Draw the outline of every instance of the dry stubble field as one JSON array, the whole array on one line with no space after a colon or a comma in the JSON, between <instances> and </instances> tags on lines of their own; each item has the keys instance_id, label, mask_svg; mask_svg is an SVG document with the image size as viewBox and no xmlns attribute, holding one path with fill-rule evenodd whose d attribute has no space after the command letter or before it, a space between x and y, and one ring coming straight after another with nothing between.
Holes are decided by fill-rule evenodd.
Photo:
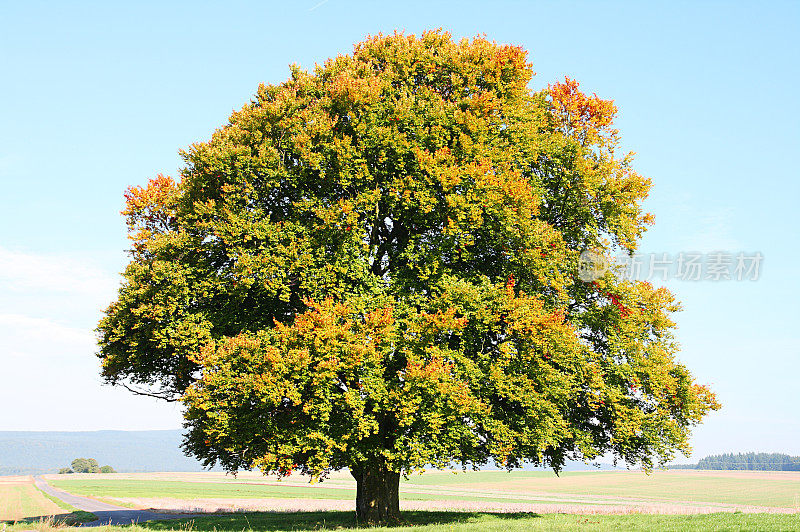
<instances>
[{"instance_id":1,"label":"dry stubble field","mask_svg":"<svg viewBox=\"0 0 800 532\"><path fill-rule=\"evenodd\" d=\"M34 487L33 478L29 476L6 476L0 478L0 521L14 521L19 519L35 517L42 517L64 513L63 509L44 496L42 492Z\"/></svg>"}]
</instances>

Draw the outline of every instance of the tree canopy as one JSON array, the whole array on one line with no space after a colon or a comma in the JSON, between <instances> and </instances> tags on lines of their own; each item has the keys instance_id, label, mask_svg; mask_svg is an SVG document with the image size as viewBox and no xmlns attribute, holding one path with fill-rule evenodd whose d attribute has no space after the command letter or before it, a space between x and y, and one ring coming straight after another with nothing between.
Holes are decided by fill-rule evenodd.
<instances>
[{"instance_id":1,"label":"tree canopy","mask_svg":"<svg viewBox=\"0 0 800 532\"><path fill-rule=\"evenodd\" d=\"M294 469L323 479L329 471L349 468L358 482L357 512L368 520L381 521L398 516L397 485L400 475L428 466L479 466L492 461L510 469L529 462L559 469L568 459L591 460L605 454L648 468L688 449L688 430L718 403L677 359L671 314L680 308L670 291L621 277L612 269L591 283L578 279L578 256L585 249L606 257L623 249L632 253L652 217L641 209L651 182L633 171L631 154L620 154L614 103L582 93L571 79L534 91L528 87L534 73L523 49L479 38L457 41L438 30L421 35L374 36L309 72L294 66L287 82L259 87L256 96L210 137L182 152L185 163L178 181L163 175L126 193L132 255L118 296L99 326L102 369L106 381L185 404L187 452L230 471L255 468L288 476Z\"/></svg>"},{"instance_id":2,"label":"tree canopy","mask_svg":"<svg viewBox=\"0 0 800 532\"><path fill-rule=\"evenodd\" d=\"M96 459L92 458L75 458L71 463L71 467L74 473L100 473L100 467Z\"/></svg>"},{"instance_id":3,"label":"tree canopy","mask_svg":"<svg viewBox=\"0 0 800 532\"><path fill-rule=\"evenodd\" d=\"M71 467L66 467L58 469L58 474L89 473L113 473L117 472L111 466L107 465L101 467L96 459L92 458L76 458L71 463Z\"/></svg>"}]
</instances>

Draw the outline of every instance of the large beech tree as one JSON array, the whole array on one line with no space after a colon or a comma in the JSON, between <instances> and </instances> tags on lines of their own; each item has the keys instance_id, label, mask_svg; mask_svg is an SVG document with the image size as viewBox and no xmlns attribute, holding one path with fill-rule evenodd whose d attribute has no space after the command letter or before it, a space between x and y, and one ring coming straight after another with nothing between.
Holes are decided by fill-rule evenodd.
<instances>
[{"instance_id":1,"label":"large beech tree","mask_svg":"<svg viewBox=\"0 0 800 532\"><path fill-rule=\"evenodd\" d=\"M128 190L126 215L133 243L118 300L110 306L99 326L103 378L135 391L184 402L187 432L184 449L208 464L289 475L294 469L317 478L347 467L357 481L357 514L369 523L397 519L399 477L429 465L470 467L494 462L510 469L528 462L560 469L567 459L591 460L605 453L648 468L688 449L688 430L718 403L677 360L671 315L679 306L667 290L621 277L613 268L592 283L579 280L578 256L584 250L607 256L633 250L651 218L640 206L651 184L631 168L631 155L619 155L614 103L581 93L572 79L535 91L528 89L533 73L524 50L479 38L455 42L442 31L416 36L399 34L373 37L309 72L294 67L286 83L260 86L255 97L210 137L183 153L185 164L178 181L164 175Z\"/></svg>"}]
</instances>

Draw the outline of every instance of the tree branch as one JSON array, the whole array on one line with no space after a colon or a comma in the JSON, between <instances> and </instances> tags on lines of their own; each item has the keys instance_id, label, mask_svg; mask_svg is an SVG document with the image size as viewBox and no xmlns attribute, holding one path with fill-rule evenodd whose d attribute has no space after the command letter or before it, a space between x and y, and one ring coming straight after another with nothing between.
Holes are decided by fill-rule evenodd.
<instances>
[{"instance_id":1,"label":"tree branch","mask_svg":"<svg viewBox=\"0 0 800 532\"><path fill-rule=\"evenodd\" d=\"M151 397L163 400L169 402L177 402L179 398L173 397L175 396L162 395L155 393L143 391L132 388L126 384L120 382L121 386L122 386L132 393L138 395Z\"/></svg>"}]
</instances>

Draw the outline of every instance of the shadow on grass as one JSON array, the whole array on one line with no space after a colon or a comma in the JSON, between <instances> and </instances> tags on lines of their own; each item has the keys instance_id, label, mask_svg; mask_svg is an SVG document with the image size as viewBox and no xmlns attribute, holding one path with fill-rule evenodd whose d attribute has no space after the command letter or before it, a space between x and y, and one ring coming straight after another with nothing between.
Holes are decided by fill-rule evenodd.
<instances>
[{"instance_id":1,"label":"shadow on grass","mask_svg":"<svg viewBox=\"0 0 800 532\"><path fill-rule=\"evenodd\" d=\"M59 514L48 516L27 517L14 521L6 521L7 523L20 524L46 524L53 527L66 526L72 526L97 520L97 515L86 511L76 510L75 512Z\"/></svg>"},{"instance_id":2,"label":"shadow on grass","mask_svg":"<svg viewBox=\"0 0 800 532\"><path fill-rule=\"evenodd\" d=\"M199 532L240 532L244 530L263 531L286 530L318 530L360 528L365 528L369 526L358 522L353 512L339 511L320 511L316 512L246 512L226 514L209 514L189 519L155 521L140 523L140 527L155 530L183 529ZM404 511L401 522L387 527L392 528L426 525L445 525L477 522L485 518L514 520L542 517L534 513L453 512L443 511Z\"/></svg>"}]
</instances>

